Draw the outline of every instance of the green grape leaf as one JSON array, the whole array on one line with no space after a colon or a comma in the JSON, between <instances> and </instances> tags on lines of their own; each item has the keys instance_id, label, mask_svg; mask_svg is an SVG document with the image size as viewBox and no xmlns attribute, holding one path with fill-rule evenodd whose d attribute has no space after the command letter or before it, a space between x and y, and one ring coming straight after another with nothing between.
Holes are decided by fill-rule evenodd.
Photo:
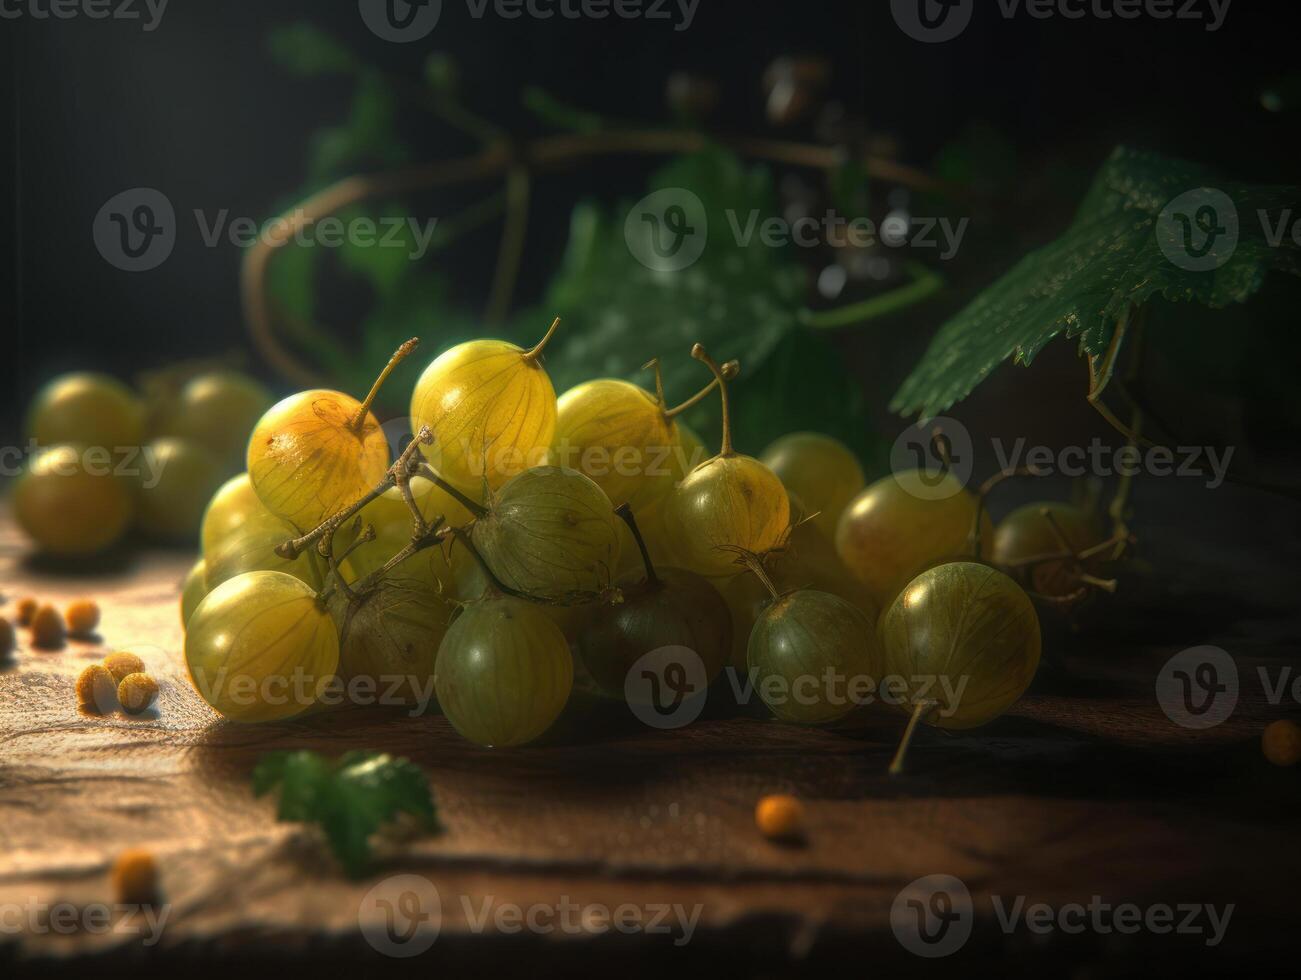
<instances>
[{"instance_id":1,"label":"green grape leaf","mask_svg":"<svg viewBox=\"0 0 1301 980\"><path fill-rule=\"evenodd\" d=\"M368 869L371 855L371 837L402 812L412 817L427 831L439 828L431 791L424 773L411 761L386 754L352 751L333 761L311 751L277 751L262 756L253 772L253 794L259 798L279 787L278 820L319 824L334 854L349 875L360 876Z\"/></svg>"},{"instance_id":2,"label":"green grape leaf","mask_svg":"<svg viewBox=\"0 0 1301 980\"><path fill-rule=\"evenodd\" d=\"M650 376L641 367L654 356L662 359L667 397L675 402L686 398L708 380L707 372L689 356L693 342L701 342L719 362L741 357L744 369L755 371L796 323L796 314L806 290L805 274L786 247L778 248L763 241L758 230L764 220L778 213L771 177L765 168L748 168L729 152L713 148L676 159L653 176L649 187L685 201L707 220L703 249L695 261L673 272L649 267L635 256L651 254L650 237L661 231L648 222L627 221L632 209L625 205L607 212L591 204L580 205L572 215L570 240L562 267L540 308L562 317L564 324L547 362L558 392L595 376L624 377L647 385ZM541 332L535 322L530 333Z\"/></svg>"},{"instance_id":3,"label":"green grape leaf","mask_svg":"<svg viewBox=\"0 0 1301 980\"><path fill-rule=\"evenodd\" d=\"M304 21L272 30L267 37L267 46L273 60L290 73L302 77L311 77L330 74L348 74L358 70L360 64L345 46L315 26Z\"/></svg>"},{"instance_id":4,"label":"green grape leaf","mask_svg":"<svg viewBox=\"0 0 1301 980\"><path fill-rule=\"evenodd\" d=\"M968 395L995 367L1008 358L1026 366L1054 336L1078 337L1082 353L1098 360L1107 354L1121 319L1155 296L1217 308L1246 300L1259 289L1269 269L1301 275L1301 248L1286 223L1301 214L1301 187L1256 185L1222 180L1202 166L1120 146L1101 168L1069 228L1056 240L1027 256L942 327L890 404L894 412L933 417Z\"/></svg>"}]
</instances>

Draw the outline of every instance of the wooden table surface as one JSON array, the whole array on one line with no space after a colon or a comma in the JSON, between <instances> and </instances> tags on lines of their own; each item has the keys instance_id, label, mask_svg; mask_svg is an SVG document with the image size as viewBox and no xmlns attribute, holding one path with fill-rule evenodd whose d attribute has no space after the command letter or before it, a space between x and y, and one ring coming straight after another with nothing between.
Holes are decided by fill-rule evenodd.
<instances>
[{"instance_id":1,"label":"wooden table surface","mask_svg":"<svg viewBox=\"0 0 1301 980\"><path fill-rule=\"evenodd\" d=\"M159 942L146 948L137 934L58 933L35 918L16 931L0 917L0 962L69 975L95 960L192 964L219 956L249 967L288 957L366 973L391 963L361 936L358 911L368 891L393 874L422 874L438 889L442 931L425 956L432 966L562 968L571 973L677 970L768 974L860 966L895 973L982 963L1006 973L1075 966L1081 975L1129 973L1152 964L1236 965L1295 946L1299 772L1274 768L1261 759L1258 736L1266 721L1298 712L1295 699L1270 704L1267 685L1297 665L1298 517L1293 504L1226 488L1163 486L1137 498L1144 561L1075 633L1044 613L1046 661L1031 692L1005 717L979 731L950 736L925 730L901 779L885 775L903 717L885 707L868 708L834 731L802 728L713 708L688 729L659 732L639 725L621 709L576 703L544 745L490 752L462 741L441 716L352 708L288 724L250 727L224 723L194 694L185 675L176 601L190 554L131 549L100 562L59 569L34 560L6 514L0 514L0 613L28 594L56 603L93 595L105 612L98 639L51 652L34 651L21 631L19 651L0 672L0 910L111 901L108 866L124 846L147 846L158 856L169 914ZM261 752L286 747L383 750L407 756L427 770L446 830L384 850L373 874L356 882L341 875L310 830L274 822L273 802L252 798L249 774ZM1235 909L1220 946L1207 948L1204 936L1004 931L995 910L1019 896L1034 902L1234 903ZM1182 728L1165 717L1153 693L1156 674L1171 654L1202 643L1222 646L1236 658L1242 685L1238 707L1227 721L1203 732ZM967 944L946 959L922 960L903 948L890 926L890 909L902 887L923 875L957 876L970 891L975 920ZM117 646L142 646L162 689L157 709L139 718L79 714L72 691L76 672ZM761 794L795 792L808 806L809 840L801 847L776 846L757 836L751 812ZM649 922L661 906L699 911L691 937L603 930L597 910L629 903ZM574 928L539 934L479 926L483 909L578 906Z\"/></svg>"}]
</instances>

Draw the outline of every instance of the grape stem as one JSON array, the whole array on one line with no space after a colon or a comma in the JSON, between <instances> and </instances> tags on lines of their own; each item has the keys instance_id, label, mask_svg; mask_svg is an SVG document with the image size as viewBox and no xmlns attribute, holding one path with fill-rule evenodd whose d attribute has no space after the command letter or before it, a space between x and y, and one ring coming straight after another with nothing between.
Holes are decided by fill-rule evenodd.
<instances>
[{"instance_id":1,"label":"grape stem","mask_svg":"<svg viewBox=\"0 0 1301 980\"><path fill-rule=\"evenodd\" d=\"M708 354L702 344L696 342L693 346L691 353L694 358L704 363L713 373L720 389L722 405L722 439L719 457L728 457L735 454L733 449L728 388L721 369L717 364Z\"/></svg>"},{"instance_id":2,"label":"grape stem","mask_svg":"<svg viewBox=\"0 0 1301 980\"><path fill-rule=\"evenodd\" d=\"M719 385L720 381L716 378L705 387L682 403L672 409L664 410L664 416L668 419L672 419L694 407L712 392ZM738 360L733 359L721 365L721 374L725 379L730 381L740 374L740 365ZM664 405L663 385L659 385L659 392L660 405ZM656 362L657 384L659 381L658 362Z\"/></svg>"},{"instance_id":3,"label":"grape stem","mask_svg":"<svg viewBox=\"0 0 1301 980\"><path fill-rule=\"evenodd\" d=\"M614 511L628 527L639 549L647 574L648 584L653 587L658 587L661 583L655 569L637 522L628 503L623 503Z\"/></svg>"},{"instance_id":4,"label":"grape stem","mask_svg":"<svg viewBox=\"0 0 1301 980\"><path fill-rule=\"evenodd\" d=\"M1037 477L1050 475L1047 470L1033 466L1009 467L989 477L976 491L976 510L968 540L972 556L978 560L981 556L982 546L982 521L985 511L986 498L993 489L1007 479L1022 477ZM936 438L934 443L948 468L946 440ZM937 438L941 434L937 426L935 433Z\"/></svg>"},{"instance_id":5,"label":"grape stem","mask_svg":"<svg viewBox=\"0 0 1301 980\"><path fill-rule=\"evenodd\" d=\"M903 773L906 754L918 725L930 711L938 705L937 701L924 699L916 702L895 754L888 768L889 775L897 776Z\"/></svg>"},{"instance_id":6,"label":"grape stem","mask_svg":"<svg viewBox=\"0 0 1301 980\"><path fill-rule=\"evenodd\" d=\"M555 333L560 323L560 317L555 317L542 339L531 349L523 354L523 357L526 362L535 362L541 355Z\"/></svg>"},{"instance_id":7,"label":"grape stem","mask_svg":"<svg viewBox=\"0 0 1301 980\"><path fill-rule=\"evenodd\" d=\"M350 426L354 434L359 435L363 432L365 422L375 399L384 383L392 372L405 357L419 345L419 338L411 338L398 347L373 384L365 399L360 406Z\"/></svg>"},{"instance_id":8,"label":"grape stem","mask_svg":"<svg viewBox=\"0 0 1301 980\"><path fill-rule=\"evenodd\" d=\"M275 548L275 553L281 557L290 560L297 558L306 548L327 533L331 534L340 526L359 512L364 507L396 484L401 472L407 480L418 456L423 463L423 457L419 457L420 446L433 443L433 435L428 426L422 426L416 437L410 442L377 485L348 507L337 514L324 520L319 526L299 537L283 542Z\"/></svg>"},{"instance_id":9,"label":"grape stem","mask_svg":"<svg viewBox=\"0 0 1301 980\"><path fill-rule=\"evenodd\" d=\"M488 509L478 502L472 499L448 482L427 463L420 464L419 473L436 485L478 518L485 518L489 513Z\"/></svg>"},{"instance_id":10,"label":"grape stem","mask_svg":"<svg viewBox=\"0 0 1301 980\"><path fill-rule=\"evenodd\" d=\"M602 600L606 594L581 592L573 593L561 598L554 598L534 595L505 585L497 576L474 544L469 529L460 527L449 527L440 536L451 535L468 550L488 579L490 589L496 593L539 605L556 606L567 606L577 603Z\"/></svg>"}]
</instances>

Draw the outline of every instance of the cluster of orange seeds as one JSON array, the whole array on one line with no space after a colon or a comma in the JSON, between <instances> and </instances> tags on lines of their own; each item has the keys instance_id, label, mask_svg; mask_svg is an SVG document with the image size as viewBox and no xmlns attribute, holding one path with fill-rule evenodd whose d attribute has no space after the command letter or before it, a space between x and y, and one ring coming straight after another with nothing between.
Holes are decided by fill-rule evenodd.
<instances>
[{"instance_id":1,"label":"cluster of orange seeds","mask_svg":"<svg viewBox=\"0 0 1301 980\"><path fill-rule=\"evenodd\" d=\"M95 601L88 599L80 599L70 604L64 614L52 605L40 602L34 598L28 597L20 600L16 605L16 618L18 626L30 629L33 647L50 650L62 647L67 636L90 637L100 623L100 609ZM10 639L6 650L3 638L6 629L0 626L0 656L4 656L14 645L12 625L5 620Z\"/></svg>"},{"instance_id":2,"label":"cluster of orange seeds","mask_svg":"<svg viewBox=\"0 0 1301 980\"><path fill-rule=\"evenodd\" d=\"M152 705L157 697L159 688L155 679L146 672L143 660L133 653L122 651L111 654L101 663L88 666L81 672L76 684L77 705L88 713L105 714L118 705L129 714L139 714Z\"/></svg>"}]
</instances>

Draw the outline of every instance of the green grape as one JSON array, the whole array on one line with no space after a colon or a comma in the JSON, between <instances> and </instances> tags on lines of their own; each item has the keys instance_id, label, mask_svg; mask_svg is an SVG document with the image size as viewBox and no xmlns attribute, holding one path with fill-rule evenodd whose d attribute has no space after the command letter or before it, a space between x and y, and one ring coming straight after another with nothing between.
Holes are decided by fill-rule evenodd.
<instances>
[{"instance_id":1,"label":"green grape","mask_svg":"<svg viewBox=\"0 0 1301 980\"><path fill-rule=\"evenodd\" d=\"M249 520L271 515L255 493L247 473L242 473L229 479L218 488L208 503L202 519L200 538L202 550L205 555L213 554L229 536L240 531ZM294 536L292 532L285 537Z\"/></svg>"},{"instance_id":2,"label":"green grape","mask_svg":"<svg viewBox=\"0 0 1301 980\"><path fill-rule=\"evenodd\" d=\"M835 540L837 550L846 567L867 587L883 609L906 583L927 565L968 554L968 542L977 512L977 501L950 472L934 478L920 471L910 470L880 478L855 498L841 516ZM982 513L982 558L989 554L993 526L986 513Z\"/></svg>"},{"instance_id":3,"label":"green grape","mask_svg":"<svg viewBox=\"0 0 1301 980\"><path fill-rule=\"evenodd\" d=\"M171 540L189 539L199 533L205 509L209 500L221 482L221 466L207 449L182 439L163 438L146 447L146 460L152 458L152 465L141 467L136 482L136 524L144 532L154 537Z\"/></svg>"},{"instance_id":4,"label":"green grape","mask_svg":"<svg viewBox=\"0 0 1301 980\"><path fill-rule=\"evenodd\" d=\"M182 585L180 604L181 626L186 627L194 611L202 600L208 593L205 562L200 558L188 571Z\"/></svg>"},{"instance_id":5,"label":"green grape","mask_svg":"<svg viewBox=\"0 0 1301 980\"><path fill-rule=\"evenodd\" d=\"M278 555L275 549L281 544L298 536L295 528L264 509L249 516L239 529L224 536L214 549L204 552L207 588L212 589L241 574L257 571L277 571L296 577L314 589L322 589L324 582L324 567L314 548L307 548L293 560Z\"/></svg>"},{"instance_id":6,"label":"green grape","mask_svg":"<svg viewBox=\"0 0 1301 980\"><path fill-rule=\"evenodd\" d=\"M203 374L192 378L180 391L172 433L207 447L225 467L234 464L235 468L242 468L250 434L257 422L272 404L274 400L266 388L255 380L238 372L222 371Z\"/></svg>"},{"instance_id":7,"label":"green grape","mask_svg":"<svg viewBox=\"0 0 1301 980\"><path fill-rule=\"evenodd\" d=\"M403 578L397 569L371 589L352 600L339 591L329 605L340 632L340 672L345 679L366 678L374 684L376 697L393 697L403 704L414 705L426 703L432 695L436 658L454 612L454 608L431 591L424 580Z\"/></svg>"},{"instance_id":8,"label":"green grape","mask_svg":"<svg viewBox=\"0 0 1301 980\"><path fill-rule=\"evenodd\" d=\"M946 729L965 729L985 724L1007 710L1025 691L1037 670L1041 646L1039 623L1032 601L1011 578L990 566L970 561L956 561L929 568L907 584L884 613L878 626L884 652L883 675L902 679L906 692L904 708L915 716L891 771L899 771L910 731L918 720Z\"/></svg>"},{"instance_id":9,"label":"green grape","mask_svg":"<svg viewBox=\"0 0 1301 980\"><path fill-rule=\"evenodd\" d=\"M248 445L247 469L256 494L270 511L306 531L316 527L329 517L341 511L375 487L384 476L389 465L389 450L385 435L368 407L341 392L316 389L289 396L270 408L256 424Z\"/></svg>"},{"instance_id":10,"label":"green grape","mask_svg":"<svg viewBox=\"0 0 1301 980\"><path fill-rule=\"evenodd\" d=\"M722 400L722 446L718 455L696 466L666 500L666 521L678 534L678 556L685 568L705 576L721 576L738 572L736 548L759 556L782 544L791 524L789 497L780 480L762 462L733 451L728 388L724 375L699 343L693 348L692 355L707 364L718 379Z\"/></svg>"},{"instance_id":11,"label":"green grape","mask_svg":"<svg viewBox=\"0 0 1301 980\"><path fill-rule=\"evenodd\" d=\"M98 373L80 372L58 376L40 390L33 401L29 417L29 432L40 446L50 446L61 443L74 443L113 450L140 446L143 437L144 409L139 397L116 379Z\"/></svg>"},{"instance_id":12,"label":"green grape","mask_svg":"<svg viewBox=\"0 0 1301 980\"><path fill-rule=\"evenodd\" d=\"M638 549L644 570L619 581L624 601L599 607L579 635L577 647L586 669L605 693L622 698L628 673L643 655L665 647L686 647L699 657L704 667L706 682L711 682L722 670L732 644L732 623L728 608L717 589L704 578L686 570L667 567L656 569L649 552Z\"/></svg>"},{"instance_id":13,"label":"green grape","mask_svg":"<svg viewBox=\"0 0 1301 980\"><path fill-rule=\"evenodd\" d=\"M480 339L463 343L444 352L427 367L416 384L411 403L411 422L416 431L427 425L436 437L431 458L440 474L456 486L486 486L496 490L513 476L542 461L552 441L556 423L556 397L551 381L541 364L541 354L559 324L557 319L537 346L528 351L501 340Z\"/></svg>"},{"instance_id":14,"label":"green grape","mask_svg":"<svg viewBox=\"0 0 1301 980\"><path fill-rule=\"evenodd\" d=\"M1092 575L1101 569L1101 558L1062 559L1024 564L1029 560L1041 555L1059 554L1066 550L1078 553L1088 550L1104 540L1094 523L1080 508L1067 503L1043 502L1029 504L1015 510L997 524L993 537L992 561L1014 576L1022 585L1043 596L1062 598L1078 592L1082 586L1081 572ZM1061 536L1054 529L1054 523Z\"/></svg>"},{"instance_id":15,"label":"green grape","mask_svg":"<svg viewBox=\"0 0 1301 980\"><path fill-rule=\"evenodd\" d=\"M778 719L803 724L826 724L846 715L869 695L882 657L873 624L863 611L840 597L808 588L778 597L758 616L747 644L747 660L754 687Z\"/></svg>"},{"instance_id":16,"label":"green grape","mask_svg":"<svg viewBox=\"0 0 1301 980\"><path fill-rule=\"evenodd\" d=\"M852 451L841 442L829 436L812 432L796 432L781 437L769 445L760 458L778 477L790 493L798 495L816 516L811 519L828 538L834 537L840 515L851 501L864 489L866 482L861 466Z\"/></svg>"},{"instance_id":17,"label":"green grape","mask_svg":"<svg viewBox=\"0 0 1301 980\"><path fill-rule=\"evenodd\" d=\"M205 701L226 718L242 722L282 721L303 713L316 702L324 686L334 680L340 655L336 627L313 589L295 577L276 571L255 571L236 576L213 589L198 605L189 622L185 640L185 653L192 684Z\"/></svg>"},{"instance_id":18,"label":"green grape","mask_svg":"<svg viewBox=\"0 0 1301 980\"><path fill-rule=\"evenodd\" d=\"M785 593L803 589L812 589L838 596L858 608L874 626L880 610L869 592L845 568L831 543L812 521L795 524L786 548L770 555L764 563L765 571L780 593ZM743 672L747 665L749 638L755 622L772 601L772 594L756 575L741 574L720 581L719 589L728 606L734 626L730 665ZM792 507L797 508L796 500L792 497Z\"/></svg>"},{"instance_id":19,"label":"green grape","mask_svg":"<svg viewBox=\"0 0 1301 980\"><path fill-rule=\"evenodd\" d=\"M467 605L447 632L437 654L434 684L441 709L457 730L469 740L488 747L509 747L533 741L547 731L563 710L573 684L573 666L569 647L560 629L535 605L515 598L492 597Z\"/></svg>"},{"instance_id":20,"label":"green grape","mask_svg":"<svg viewBox=\"0 0 1301 980\"><path fill-rule=\"evenodd\" d=\"M40 549L52 554L68 556L87 555L101 551L118 541L128 528L132 514L132 494L128 483L113 474L114 465L106 448L63 443L40 450L17 480L13 492L13 510L17 522Z\"/></svg>"},{"instance_id":21,"label":"green grape","mask_svg":"<svg viewBox=\"0 0 1301 980\"><path fill-rule=\"evenodd\" d=\"M614 511L606 495L592 480L575 471L553 466L534 467L511 479L492 499L487 513L474 522L470 536L490 569L508 588L544 598L561 598L575 592L598 592L612 580L618 559L619 538Z\"/></svg>"}]
</instances>

